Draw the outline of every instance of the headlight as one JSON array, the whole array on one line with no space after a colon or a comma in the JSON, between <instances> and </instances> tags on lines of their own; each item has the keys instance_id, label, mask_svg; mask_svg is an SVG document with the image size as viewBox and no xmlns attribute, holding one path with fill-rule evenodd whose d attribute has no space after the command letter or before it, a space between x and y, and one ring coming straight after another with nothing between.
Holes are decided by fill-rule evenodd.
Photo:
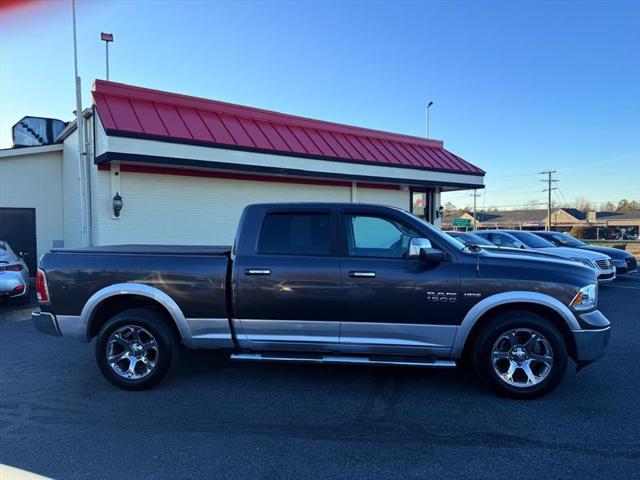
<instances>
[{"instance_id":1,"label":"headlight","mask_svg":"<svg viewBox=\"0 0 640 480\"><path fill-rule=\"evenodd\" d=\"M588 267L593 269L594 267L594 265L588 260L580 258L571 258L569 259L583 264Z\"/></svg>"},{"instance_id":2,"label":"headlight","mask_svg":"<svg viewBox=\"0 0 640 480\"><path fill-rule=\"evenodd\" d=\"M580 289L569 305L577 311L582 311L591 309L596 308L597 302L597 284L590 284Z\"/></svg>"}]
</instances>

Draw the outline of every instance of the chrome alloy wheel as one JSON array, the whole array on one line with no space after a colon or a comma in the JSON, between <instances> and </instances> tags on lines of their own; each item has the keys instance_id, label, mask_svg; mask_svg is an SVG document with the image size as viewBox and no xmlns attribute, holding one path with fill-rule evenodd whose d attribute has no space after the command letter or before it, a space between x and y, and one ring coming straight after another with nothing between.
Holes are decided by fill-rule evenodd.
<instances>
[{"instance_id":1,"label":"chrome alloy wheel","mask_svg":"<svg viewBox=\"0 0 640 480\"><path fill-rule=\"evenodd\" d=\"M117 329L108 339L106 352L107 362L111 369L120 377L131 380L138 380L146 377L153 371L157 364L159 355L159 349L155 338L149 331L141 327L134 325L127 325Z\"/></svg>"},{"instance_id":2,"label":"chrome alloy wheel","mask_svg":"<svg viewBox=\"0 0 640 480\"><path fill-rule=\"evenodd\" d=\"M545 380L553 368L553 351L547 339L537 331L523 328L510 330L499 337L494 344L492 351L492 362L495 373L507 384L514 387L524 388L533 386Z\"/></svg>"}]
</instances>

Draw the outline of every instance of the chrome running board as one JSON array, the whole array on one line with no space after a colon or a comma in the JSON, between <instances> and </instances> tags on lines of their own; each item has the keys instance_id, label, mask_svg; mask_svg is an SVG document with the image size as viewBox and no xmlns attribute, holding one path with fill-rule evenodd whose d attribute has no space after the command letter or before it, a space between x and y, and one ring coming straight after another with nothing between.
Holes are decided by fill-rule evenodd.
<instances>
[{"instance_id":1,"label":"chrome running board","mask_svg":"<svg viewBox=\"0 0 640 480\"><path fill-rule=\"evenodd\" d=\"M334 356L330 355L304 356L293 355L289 356L285 355L266 353L235 353L230 356L231 360L242 361L257 361L293 363L336 364L358 364L388 366L424 367L433 368L455 368L457 363L453 360L446 360L423 358L415 358L407 359L406 357L395 359L393 357L379 358L371 358L362 356Z\"/></svg>"}]
</instances>

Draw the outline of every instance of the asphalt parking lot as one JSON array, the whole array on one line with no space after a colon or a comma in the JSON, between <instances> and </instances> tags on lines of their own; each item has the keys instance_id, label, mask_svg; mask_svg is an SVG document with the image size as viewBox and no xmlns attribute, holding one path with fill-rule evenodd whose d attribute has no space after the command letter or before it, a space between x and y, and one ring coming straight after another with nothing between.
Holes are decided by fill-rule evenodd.
<instances>
[{"instance_id":1,"label":"asphalt parking lot","mask_svg":"<svg viewBox=\"0 0 640 480\"><path fill-rule=\"evenodd\" d=\"M54 478L249 478L273 480L291 478L397 479L450 478L635 478L640 470L640 375L637 364L640 353L640 276L624 278L600 289L600 308L614 324L608 355L578 374L570 369L560 387L542 399L526 402L501 399L485 390L463 371L231 363L218 353L186 351L170 377L150 392L124 392L104 381L94 361L92 345L38 334L30 322L29 310L14 305L0 309L0 462Z\"/></svg>"}]
</instances>

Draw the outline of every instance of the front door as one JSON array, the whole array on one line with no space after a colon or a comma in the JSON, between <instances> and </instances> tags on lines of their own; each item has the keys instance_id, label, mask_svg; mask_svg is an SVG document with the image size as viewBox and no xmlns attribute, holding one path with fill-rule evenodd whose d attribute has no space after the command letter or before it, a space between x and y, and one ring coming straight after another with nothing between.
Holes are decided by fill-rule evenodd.
<instances>
[{"instance_id":1,"label":"front door","mask_svg":"<svg viewBox=\"0 0 640 480\"><path fill-rule=\"evenodd\" d=\"M235 272L237 297L235 304L237 309L233 314L240 345L246 348L267 349L314 349L339 342L341 291L339 262L337 256L337 231L335 214L327 210L276 212L266 214L259 233L255 254L243 254L236 257Z\"/></svg>"},{"instance_id":2,"label":"front door","mask_svg":"<svg viewBox=\"0 0 640 480\"><path fill-rule=\"evenodd\" d=\"M400 354L405 353L446 354L451 347L459 320L459 272L453 256L439 263L427 263L420 259L407 257L411 238L425 238L398 217L394 218L358 212L345 211L341 218L342 240L346 247L341 258L341 272L345 298L345 310L341 330L341 347L346 350L363 350Z\"/></svg>"}]
</instances>

